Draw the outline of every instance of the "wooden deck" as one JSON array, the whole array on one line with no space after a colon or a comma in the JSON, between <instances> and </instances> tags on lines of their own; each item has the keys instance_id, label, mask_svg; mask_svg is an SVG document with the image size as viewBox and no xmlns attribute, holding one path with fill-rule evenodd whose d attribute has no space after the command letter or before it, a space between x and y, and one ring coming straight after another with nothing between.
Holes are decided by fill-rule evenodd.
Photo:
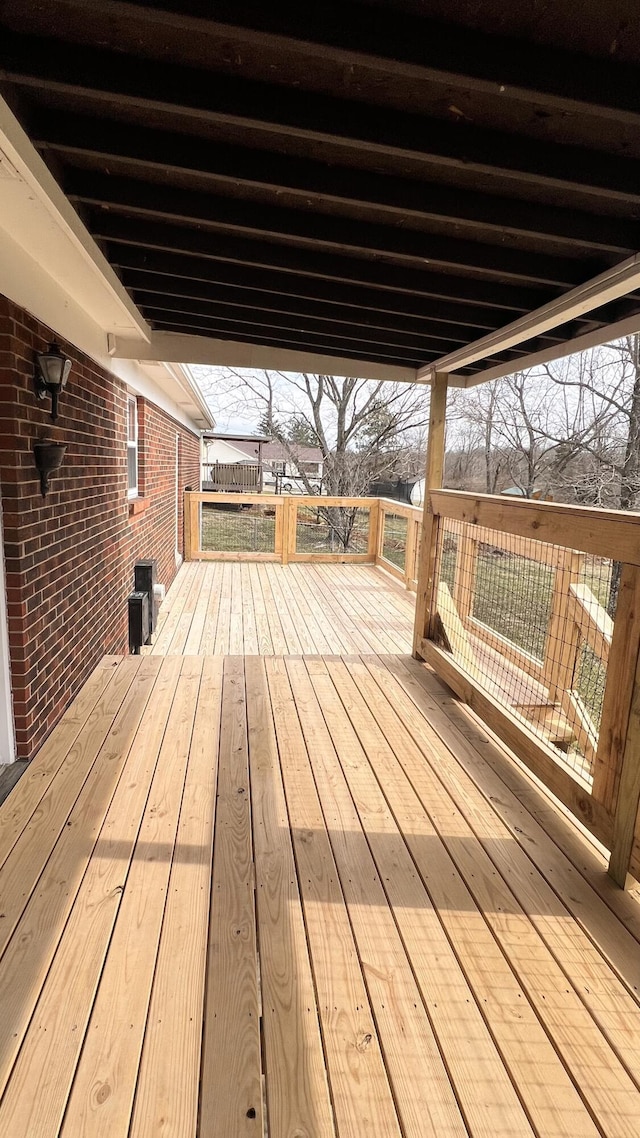
<instances>
[{"instance_id":1,"label":"wooden deck","mask_svg":"<svg viewBox=\"0 0 640 1138\"><path fill-rule=\"evenodd\" d=\"M409 653L411 649L413 625L414 597L381 570L371 566L331 564L298 564L189 562L182 567L162 606L159 627L151 652L157 654L225 655L230 654L287 655L292 654Z\"/></svg>"},{"instance_id":2,"label":"wooden deck","mask_svg":"<svg viewBox=\"0 0 640 1138\"><path fill-rule=\"evenodd\" d=\"M368 654L336 658L159 656L104 660L0 810L0 1134L13 1138L295 1138L560 1138L637 1138L640 1126L640 907L634 895L618 892L603 872L603 860L435 679L408 657Z\"/></svg>"}]
</instances>

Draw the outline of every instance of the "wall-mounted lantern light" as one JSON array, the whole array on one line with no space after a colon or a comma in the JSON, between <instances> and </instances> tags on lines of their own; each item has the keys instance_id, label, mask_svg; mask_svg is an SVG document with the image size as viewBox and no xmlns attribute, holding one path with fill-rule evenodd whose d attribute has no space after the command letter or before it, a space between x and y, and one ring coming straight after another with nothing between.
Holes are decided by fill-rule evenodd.
<instances>
[{"instance_id":1,"label":"wall-mounted lantern light","mask_svg":"<svg viewBox=\"0 0 640 1138\"><path fill-rule=\"evenodd\" d=\"M44 400L48 392L51 396L51 417L54 422L58 419L58 396L65 386L71 369L71 360L62 353L57 343L54 341L46 352L36 353L37 366L34 380L37 399Z\"/></svg>"},{"instance_id":2,"label":"wall-mounted lantern light","mask_svg":"<svg viewBox=\"0 0 640 1138\"><path fill-rule=\"evenodd\" d=\"M43 498L48 494L51 474L60 468L66 451L66 444L58 443L47 439L34 443L34 456L36 468L40 476L41 493Z\"/></svg>"}]
</instances>

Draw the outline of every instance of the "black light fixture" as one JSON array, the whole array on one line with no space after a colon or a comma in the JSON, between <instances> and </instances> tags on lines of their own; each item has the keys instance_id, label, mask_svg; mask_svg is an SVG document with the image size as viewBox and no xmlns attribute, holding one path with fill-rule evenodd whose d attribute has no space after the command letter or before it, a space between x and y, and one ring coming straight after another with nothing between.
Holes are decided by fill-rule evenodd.
<instances>
[{"instance_id":1,"label":"black light fixture","mask_svg":"<svg viewBox=\"0 0 640 1138\"><path fill-rule=\"evenodd\" d=\"M34 456L36 468L40 476L40 483L42 498L46 497L50 486L50 477L62 464L66 449L66 444L49 439L44 439L34 443Z\"/></svg>"},{"instance_id":2,"label":"black light fixture","mask_svg":"<svg viewBox=\"0 0 640 1138\"><path fill-rule=\"evenodd\" d=\"M71 360L62 353L57 343L53 341L46 352L36 353L37 369L34 380L37 399L44 400L48 392L51 396L51 417L54 422L58 419L58 396L65 386L71 369Z\"/></svg>"}]
</instances>

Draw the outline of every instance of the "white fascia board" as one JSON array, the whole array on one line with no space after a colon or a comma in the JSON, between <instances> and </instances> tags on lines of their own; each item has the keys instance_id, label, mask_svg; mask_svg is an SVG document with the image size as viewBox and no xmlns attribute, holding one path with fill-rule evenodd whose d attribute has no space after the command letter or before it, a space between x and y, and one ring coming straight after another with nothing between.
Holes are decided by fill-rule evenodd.
<instances>
[{"instance_id":1,"label":"white fascia board","mask_svg":"<svg viewBox=\"0 0 640 1138\"><path fill-rule=\"evenodd\" d=\"M138 393L157 402L159 400L142 388L148 388L150 382L168 396L174 409L171 413L197 432L209 429L214 425L214 419L199 390L186 383L175 366L167 363L118 360L111 360L112 366L122 368L134 365L139 376L145 376L141 387L140 381L129 382L129 386L134 387Z\"/></svg>"},{"instance_id":2,"label":"white fascia board","mask_svg":"<svg viewBox=\"0 0 640 1138\"><path fill-rule=\"evenodd\" d=\"M302 351L257 345L246 342L224 341L209 337L163 332L152 332L149 343L117 337L114 352L117 357L147 361L167 361L177 364L203 364L251 369L277 370L296 373L311 372L376 380L414 382L418 379L415 368L324 355Z\"/></svg>"},{"instance_id":3,"label":"white fascia board","mask_svg":"<svg viewBox=\"0 0 640 1138\"><path fill-rule=\"evenodd\" d=\"M635 254L620 264L611 268L594 278L528 314L462 348L457 350L418 370L418 379L426 380L436 371L450 374L479 360L506 350L579 317L609 302L624 296L640 288L640 254ZM515 359L510 366L511 373L526 365ZM611 338L605 329L600 329L600 344ZM562 345L556 345L557 354L562 355Z\"/></svg>"},{"instance_id":4,"label":"white fascia board","mask_svg":"<svg viewBox=\"0 0 640 1138\"><path fill-rule=\"evenodd\" d=\"M640 313L621 321L607 326L602 326L562 344L555 344L549 348L489 368L470 376L451 375L448 380L455 385L468 388L547 363L608 343L640 331Z\"/></svg>"},{"instance_id":5,"label":"white fascia board","mask_svg":"<svg viewBox=\"0 0 640 1138\"><path fill-rule=\"evenodd\" d=\"M146 338L151 334L148 325L3 98L0 99L0 226L6 229L14 241L50 275L71 299L76 301L94 321L106 331Z\"/></svg>"},{"instance_id":6,"label":"white fascia board","mask_svg":"<svg viewBox=\"0 0 640 1138\"><path fill-rule=\"evenodd\" d=\"M159 364L152 375L146 374L136 361L113 359L108 352L107 334L74 299L68 296L37 262L0 227L0 292L51 329L53 333L73 345L96 362L101 368L119 378L130 388L151 401L173 418L195 433L211 425L210 413L206 415L194 394L186 396L184 383L178 382L174 369Z\"/></svg>"}]
</instances>

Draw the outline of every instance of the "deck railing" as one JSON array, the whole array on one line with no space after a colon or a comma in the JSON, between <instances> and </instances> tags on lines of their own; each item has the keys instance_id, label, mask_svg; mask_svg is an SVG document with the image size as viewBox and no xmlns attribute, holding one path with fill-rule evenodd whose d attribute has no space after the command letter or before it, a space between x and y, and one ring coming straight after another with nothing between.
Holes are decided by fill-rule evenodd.
<instances>
[{"instance_id":1,"label":"deck railing","mask_svg":"<svg viewBox=\"0 0 640 1138\"><path fill-rule=\"evenodd\" d=\"M422 510L398 502L372 497L347 497L195 493L187 491L185 499L186 560L274 561L284 563L297 561L375 563L403 582L408 589L415 590Z\"/></svg>"},{"instance_id":2,"label":"deck railing","mask_svg":"<svg viewBox=\"0 0 640 1138\"><path fill-rule=\"evenodd\" d=\"M214 462L212 463L203 463L201 472L203 488L212 491L239 492L261 492L263 476L261 463L234 463Z\"/></svg>"},{"instance_id":3,"label":"deck railing","mask_svg":"<svg viewBox=\"0 0 640 1138\"><path fill-rule=\"evenodd\" d=\"M640 874L640 515L535 502L509 502L503 498L437 490L429 497L433 524L432 579L427 582L428 636L418 643L419 653L611 852L611 873L622 885L628 870Z\"/></svg>"}]
</instances>

